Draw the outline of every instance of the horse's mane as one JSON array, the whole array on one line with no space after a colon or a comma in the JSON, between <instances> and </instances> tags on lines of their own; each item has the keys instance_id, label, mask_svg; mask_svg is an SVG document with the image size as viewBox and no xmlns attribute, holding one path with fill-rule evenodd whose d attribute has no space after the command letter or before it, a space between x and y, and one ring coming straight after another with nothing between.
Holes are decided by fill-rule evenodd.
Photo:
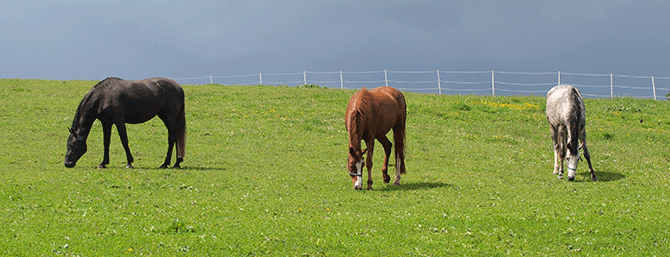
<instances>
[{"instance_id":1,"label":"horse's mane","mask_svg":"<svg viewBox=\"0 0 670 257\"><path fill-rule=\"evenodd\" d=\"M373 96L371 92L366 89L368 88L363 87L362 89L354 94L352 98L353 102L352 111L358 110L362 113L370 109L370 105L372 101Z\"/></svg>"},{"instance_id":2,"label":"horse's mane","mask_svg":"<svg viewBox=\"0 0 670 257\"><path fill-rule=\"evenodd\" d=\"M575 117L576 118L581 118L581 116L584 112L584 106L581 94L579 90L575 87L570 85L564 84L569 87L568 92L567 92L572 111L571 116Z\"/></svg>"},{"instance_id":3,"label":"horse's mane","mask_svg":"<svg viewBox=\"0 0 670 257\"><path fill-rule=\"evenodd\" d=\"M373 97L371 93L364 87L359 91L352 96L350 107L347 111L346 116L348 120L348 125L347 129L350 135L350 146L355 146L360 149L360 136L362 136L362 131L358 131L362 129L364 120L363 117L366 114L370 108L371 98Z\"/></svg>"},{"instance_id":4,"label":"horse's mane","mask_svg":"<svg viewBox=\"0 0 670 257\"><path fill-rule=\"evenodd\" d=\"M113 81L122 80L119 78L113 77L109 77L97 83L84 97L81 101L76 111L71 128L74 131L76 131L82 123L79 119L85 118L84 124L92 123L98 117L96 117L84 112L89 111L90 107L89 106L95 104L93 103L99 100L99 90L109 84ZM89 126L87 124L84 129L91 129L89 128L85 128ZM81 117L85 115L87 117Z\"/></svg>"},{"instance_id":5,"label":"horse's mane","mask_svg":"<svg viewBox=\"0 0 670 257\"><path fill-rule=\"evenodd\" d=\"M572 91L570 94L570 95L575 103L580 103L579 105L583 105L583 98L580 91L575 87L571 87ZM580 106L581 109L582 106Z\"/></svg>"}]
</instances>

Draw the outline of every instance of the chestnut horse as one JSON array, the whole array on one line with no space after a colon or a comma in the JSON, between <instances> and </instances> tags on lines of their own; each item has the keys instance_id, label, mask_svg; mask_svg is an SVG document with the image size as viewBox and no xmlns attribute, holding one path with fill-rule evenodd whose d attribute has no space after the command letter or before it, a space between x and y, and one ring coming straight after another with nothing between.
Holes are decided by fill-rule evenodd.
<instances>
[{"instance_id":1,"label":"chestnut horse","mask_svg":"<svg viewBox=\"0 0 670 257\"><path fill-rule=\"evenodd\" d=\"M559 85L554 87L548 92L547 97L546 116L551 128L551 137L553 142L555 157L554 174L558 174L559 179L563 179L563 165L564 159L567 159L568 181L574 181L577 167L580 160L579 153L579 149L583 148L584 152L584 156L587 161L592 181L596 181L597 179L591 164L590 153L586 144L585 115L585 106L580 91L575 87L568 85Z\"/></svg>"},{"instance_id":2,"label":"chestnut horse","mask_svg":"<svg viewBox=\"0 0 670 257\"><path fill-rule=\"evenodd\" d=\"M369 91L364 87L352 96L347 107L345 118L345 123L349 138L349 154L347 167L355 189L362 190L362 172L364 161L363 154L367 152L367 162L365 162L368 172L367 189L371 191L373 182L371 176L372 164L372 158L374 150L374 139L378 140L384 148L385 154L382 170L384 183L389 183L390 179L388 172L388 162L392 148L392 144L386 136L389 131L393 130L395 146L396 174L393 185L400 185L401 174L406 174L404 158L404 147L406 120L406 103L403 95L399 90L389 87L379 87ZM367 149L361 150L361 141L365 141Z\"/></svg>"},{"instance_id":3,"label":"chestnut horse","mask_svg":"<svg viewBox=\"0 0 670 257\"><path fill-rule=\"evenodd\" d=\"M128 81L117 78L107 78L94 86L82 100L77 109L67 142L67 151L64 163L66 167L74 167L79 159L87 150L86 141L93 124L96 119L101 121L103 131L104 147L104 153L103 160L97 168L105 168L109 161L109 148L112 124L116 126L118 132L127 157L127 168L132 168L133 157L129 149L125 123L134 124L143 123L157 116L163 121L168 131L168 146L167 155L164 162L159 168L167 168L170 164L173 147L176 143L177 159L173 167L179 167L185 155L185 119L184 92L180 85L174 81L166 78L156 78L132 81Z\"/></svg>"}]
</instances>

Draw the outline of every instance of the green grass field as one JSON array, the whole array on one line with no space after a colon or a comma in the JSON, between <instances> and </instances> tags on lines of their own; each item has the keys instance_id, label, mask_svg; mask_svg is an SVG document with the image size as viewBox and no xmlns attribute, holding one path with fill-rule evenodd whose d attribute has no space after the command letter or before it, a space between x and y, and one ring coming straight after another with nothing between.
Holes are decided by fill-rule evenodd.
<instances>
[{"instance_id":1,"label":"green grass field","mask_svg":"<svg viewBox=\"0 0 670 257\"><path fill-rule=\"evenodd\" d=\"M125 169L125 156L114 128L109 169L95 169L102 159L102 130L97 121L88 140L88 151L72 170L64 167L65 141L78 103L96 81L0 80L0 256L108 256L131 255L158 256L344 256L547 255L632 256L667 255L670 250L670 153L669 102L629 98L587 99L587 139L598 181L590 182L586 162L581 162L575 183L557 179L553 172L553 151L542 97L447 96L405 93L408 105L407 146L407 172L400 187L384 184L381 178L382 145L376 144L373 191L354 191L346 169L347 137L343 117L352 90L261 86L183 86L186 94L187 155L181 169L158 170L167 149L167 131L159 119L128 127L130 147L135 157L134 169Z\"/></svg>"}]
</instances>

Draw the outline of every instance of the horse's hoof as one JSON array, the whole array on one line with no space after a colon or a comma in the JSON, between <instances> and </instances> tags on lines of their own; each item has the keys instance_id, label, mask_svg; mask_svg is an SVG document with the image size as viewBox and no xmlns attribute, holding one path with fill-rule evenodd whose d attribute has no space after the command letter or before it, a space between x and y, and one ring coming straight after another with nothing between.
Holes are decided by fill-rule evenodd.
<instances>
[{"instance_id":1,"label":"horse's hoof","mask_svg":"<svg viewBox=\"0 0 670 257\"><path fill-rule=\"evenodd\" d=\"M387 176L383 178L383 182L385 183L389 183L390 181L390 176Z\"/></svg>"},{"instance_id":2,"label":"horse's hoof","mask_svg":"<svg viewBox=\"0 0 670 257\"><path fill-rule=\"evenodd\" d=\"M570 181L574 181L575 179L575 177L570 177L569 175L568 180Z\"/></svg>"},{"instance_id":3,"label":"horse's hoof","mask_svg":"<svg viewBox=\"0 0 670 257\"><path fill-rule=\"evenodd\" d=\"M177 164L176 164L171 168L176 168L181 169L181 166Z\"/></svg>"},{"instance_id":4,"label":"horse's hoof","mask_svg":"<svg viewBox=\"0 0 670 257\"><path fill-rule=\"evenodd\" d=\"M164 164L159 167L161 169L166 169L168 166Z\"/></svg>"},{"instance_id":5,"label":"horse's hoof","mask_svg":"<svg viewBox=\"0 0 670 257\"><path fill-rule=\"evenodd\" d=\"M105 169L106 167L107 166L102 164L98 166L97 169Z\"/></svg>"},{"instance_id":6,"label":"horse's hoof","mask_svg":"<svg viewBox=\"0 0 670 257\"><path fill-rule=\"evenodd\" d=\"M393 185L397 186L401 186L401 185L398 181L394 181L396 182L393 182Z\"/></svg>"},{"instance_id":7,"label":"horse's hoof","mask_svg":"<svg viewBox=\"0 0 670 257\"><path fill-rule=\"evenodd\" d=\"M128 169L133 169L134 168L131 164L127 164L126 167Z\"/></svg>"},{"instance_id":8,"label":"horse's hoof","mask_svg":"<svg viewBox=\"0 0 670 257\"><path fill-rule=\"evenodd\" d=\"M592 181L598 181L598 179L594 176L592 176L591 180L592 178Z\"/></svg>"}]
</instances>

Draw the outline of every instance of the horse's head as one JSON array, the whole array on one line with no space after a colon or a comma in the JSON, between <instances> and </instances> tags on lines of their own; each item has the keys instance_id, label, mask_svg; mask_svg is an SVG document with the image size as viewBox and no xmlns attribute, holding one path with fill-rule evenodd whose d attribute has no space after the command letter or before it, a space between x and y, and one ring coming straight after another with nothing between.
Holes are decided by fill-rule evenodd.
<instances>
[{"instance_id":1,"label":"horse's head","mask_svg":"<svg viewBox=\"0 0 670 257\"><path fill-rule=\"evenodd\" d=\"M77 130L69 129L70 133L67 142L67 152L65 158L64 165L69 168L75 167L76 163L87 150L86 140L86 136L80 135Z\"/></svg>"},{"instance_id":2,"label":"horse's head","mask_svg":"<svg viewBox=\"0 0 670 257\"><path fill-rule=\"evenodd\" d=\"M350 175L352 179L354 189L358 190L362 189L362 178L363 168L365 165L364 158L364 154L368 149L356 151L353 147L349 147L349 154L347 167Z\"/></svg>"},{"instance_id":3,"label":"horse's head","mask_svg":"<svg viewBox=\"0 0 670 257\"><path fill-rule=\"evenodd\" d=\"M578 164L581 159L578 150L576 151L571 151L569 147L568 149L566 159L567 163L568 175L568 180L570 181L574 181L576 174L576 170L578 166Z\"/></svg>"}]
</instances>

